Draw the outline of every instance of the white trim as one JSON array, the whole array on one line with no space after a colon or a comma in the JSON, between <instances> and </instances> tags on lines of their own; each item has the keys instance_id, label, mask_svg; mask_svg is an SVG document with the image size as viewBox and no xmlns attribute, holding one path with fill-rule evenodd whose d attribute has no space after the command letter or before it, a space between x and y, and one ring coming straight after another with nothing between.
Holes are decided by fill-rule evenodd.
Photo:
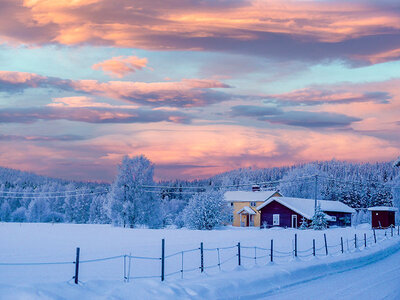
<instances>
[{"instance_id":1,"label":"white trim","mask_svg":"<svg viewBox=\"0 0 400 300\"><path fill-rule=\"evenodd\" d=\"M376 206L378 207L371 207L367 209L370 211L398 211L398 209L394 207L380 206Z\"/></svg>"},{"instance_id":2,"label":"white trim","mask_svg":"<svg viewBox=\"0 0 400 300\"><path fill-rule=\"evenodd\" d=\"M247 206L244 207L236 213L238 214L242 214L240 213L245 212L250 215L254 215L257 213L254 210Z\"/></svg>"}]
</instances>

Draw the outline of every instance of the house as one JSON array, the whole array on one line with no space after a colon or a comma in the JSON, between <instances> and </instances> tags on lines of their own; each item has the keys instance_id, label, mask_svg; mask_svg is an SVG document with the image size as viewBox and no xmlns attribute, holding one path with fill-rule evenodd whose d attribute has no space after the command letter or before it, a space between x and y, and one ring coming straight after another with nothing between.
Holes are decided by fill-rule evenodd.
<instances>
[{"instance_id":1,"label":"house","mask_svg":"<svg viewBox=\"0 0 400 300\"><path fill-rule=\"evenodd\" d=\"M398 209L394 207L378 206L376 207L371 207L367 209L371 212L372 228L386 228L391 226L395 226L395 213Z\"/></svg>"},{"instance_id":2,"label":"house","mask_svg":"<svg viewBox=\"0 0 400 300\"><path fill-rule=\"evenodd\" d=\"M265 191L261 191L258 186L253 186L251 191L227 191L224 195L225 201L227 201L233 209L232 225L239 227L247 227L254 226L259 227L261 223L260 222L260 212L255 208L260 205L272 197L278 197L282 196L278 191L274 190Z\"/></svg>"},{"instance_id":3,"label":"house","mask_svg":"<svg viewBox=\"0 0 400 300\"><path fill-rule=\"evenodd\" d=\"M260 212L260 221L262 226L271 227L275 226L296 228L300 226L303 216L308 223L311 221L315 211L315 200L313 199L296 198L288 197L275 197L273 196L255 208ZM356 212L354 209L339 201L318 200L318 205L320 205L322 211L326 214L329 226L351 226L351 215Z\"/></svg>"}]
</instances>

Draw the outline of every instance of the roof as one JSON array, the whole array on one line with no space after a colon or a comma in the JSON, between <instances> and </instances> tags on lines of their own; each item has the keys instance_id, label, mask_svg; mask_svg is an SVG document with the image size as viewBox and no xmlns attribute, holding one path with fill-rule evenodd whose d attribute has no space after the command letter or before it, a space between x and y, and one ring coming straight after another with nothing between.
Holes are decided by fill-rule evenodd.
<instances>
[{"instance_id":1,"label":"roof","mask_svg":"<svg viewBox=\"0 0 400 300\"><path fill-rule=\"evenodd\" d=\"M248 213L250 215L255 215L256 213L253 209L247 206L244 207L236 213L239 214L240 214L244 211Z\"/></svg>"},{"instance_id":2,"label":"roof","mask_svg":"<svg viewBox=\"0 0 400 300\"><path fill-rule=\"evenodd\" d=\"M398 209L394 207L382 206L377 206L375 207L371 207L367 209L370 211L398 211Z\"/></svg>"},{"instance_id":3,"label":"roof","mask_svg":"<svg viewBox=\"0 0 400 300\"><path fill-rule=\"evenodd\" d=\"M315 200L313 199L298 198L286 197L273 197L256 208L259 210L266 206L273 201L275 201L285 206L303 216L308 219L312 219L315 211ZM355 213L356 211L352 208L339 201L318 200L318 204L320 205L322 211L327 212L334 212Z\"/></svg>"},{"instance_id":4,"label":"roof","mask_svg":"<svg viewBox=\"0 0 400 300\"><path fill-rule=\"evenodd\" d=\"M240 202L261 201L266 201L276 193L279 191L273 190L269 190L267 191L254 191L256 192L250 191L229 191L225 192L224 197L226 201L231 202Z\"/></svg>"}]
</instances>

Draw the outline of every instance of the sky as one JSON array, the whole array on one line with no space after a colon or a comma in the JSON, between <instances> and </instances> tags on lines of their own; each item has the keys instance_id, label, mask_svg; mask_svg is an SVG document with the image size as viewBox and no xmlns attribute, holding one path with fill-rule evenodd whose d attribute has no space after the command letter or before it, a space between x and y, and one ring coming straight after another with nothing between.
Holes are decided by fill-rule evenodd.
<instances>
[{"instance_id":1,"label":"sky","mask_svg":"<svg viewBox=\"0 0 400 300\"><path fill-rule=\"evenodd\" d=\"M212 0L0 0L0 166L30 171L45 175L77 180L112 181L123 156L146 155L155 165L156 180L205 178L224 171L247 167L262 168L333 159L360 162L391 161L400 154L400 3L396 1L362 1Z\"/></svg>"}]
</instances>

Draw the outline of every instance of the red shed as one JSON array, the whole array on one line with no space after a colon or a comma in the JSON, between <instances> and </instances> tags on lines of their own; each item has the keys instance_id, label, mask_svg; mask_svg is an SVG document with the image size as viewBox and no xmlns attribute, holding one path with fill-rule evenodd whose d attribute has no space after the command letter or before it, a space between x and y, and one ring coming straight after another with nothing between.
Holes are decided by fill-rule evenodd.
<instances>
[{"instance_id":1,"label":"red shed","mask_svg":"<svg viewBox=\"0 0 400 300\"><path fill-rule=\"evenodd\" d=\"M382 206L379 206L375 207L371 207L367 209L371 212L372 228L386 228L391 226L395 226L395 213L397 210L397 208L391 207Z\"/></svg>"}]
</instances>

